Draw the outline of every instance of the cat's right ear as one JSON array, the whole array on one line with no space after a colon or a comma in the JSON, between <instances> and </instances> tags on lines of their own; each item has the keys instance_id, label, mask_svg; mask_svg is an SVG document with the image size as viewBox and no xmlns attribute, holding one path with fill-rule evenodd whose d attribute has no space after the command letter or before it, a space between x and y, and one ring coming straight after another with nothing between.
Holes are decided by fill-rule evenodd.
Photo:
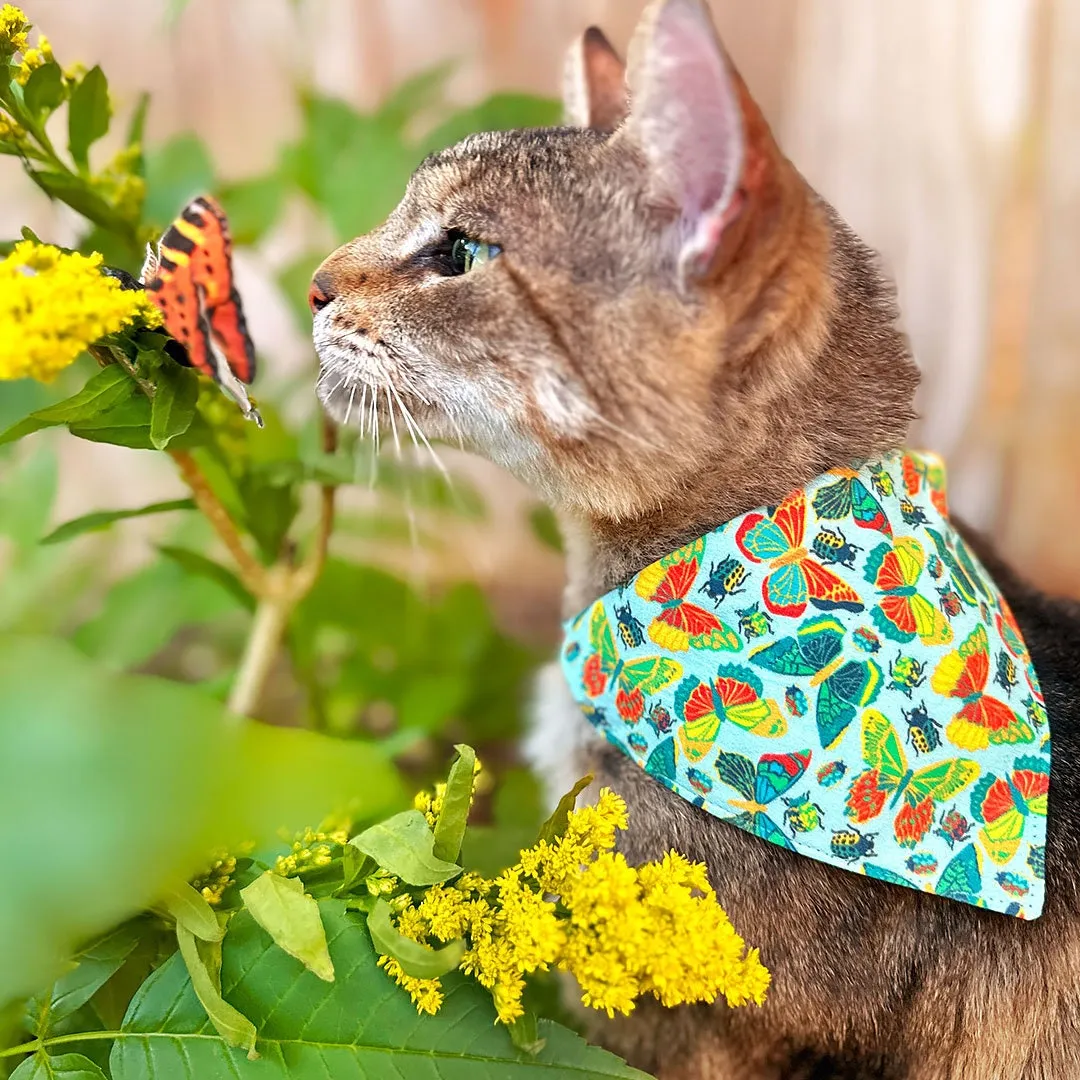
<instances>
[{"instance_id":1,"label":"cat's right ear","mask_svg":"<svg viewBox=\"0 0 1080 1080\"><path fill-rule=\"evenodd\" d=\"M563 85L564 123L570 126L595 128L610 131L618 127L627 116L627 94L624 63L601 31L595 27L591 27L569 47L565 60Z\"/></svg>"},{"instance_id":2,"label":"cat's right ear","mask_svg":"<svg viewBox=\"0 0 1080 1080\"><path fill-rule=\"evenodd\" d=\"M764 178L776 149L764 120L727 56L703 0L656 0L645 10L629 48L628 76L632 110L623 136L638 143L648 163L651 196L676 212L679 274L684 282L705 278L716 263L723 234Z\"/></svg>"}]
</instances>

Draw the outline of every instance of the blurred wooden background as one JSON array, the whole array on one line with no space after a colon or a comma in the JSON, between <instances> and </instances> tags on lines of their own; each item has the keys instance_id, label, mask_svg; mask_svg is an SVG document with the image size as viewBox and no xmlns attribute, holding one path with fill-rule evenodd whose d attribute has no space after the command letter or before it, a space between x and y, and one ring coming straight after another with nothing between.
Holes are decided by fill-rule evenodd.
<instances>
[{"instance_id":1,"label":"blurred wooden background","mask_svg":"<svg viewBox=\"0 0 1080 1080\"><path fill-rule=\"evenodd\" d=\"M1060 0L712 0L722 36L795 163L882 256L898 286L904 321L924 373L918 442L945 453L952 471L954 507L992 535L1029 576L1047 588L1080 595L1080 58L1080 1ZM640 8L629 0L195 0L24 0L28 17L48 31L63 61L101 62L110 78L118 111L127 110L144 87L153 92L149 139L193 128L207 141L226 178L261 172L297 128L296 85L312 85L363 106L373 104L402 78L447 57L460 61L450 89L464 103L500 87L556 93L563 49L574 34L595 21L623 48ZM271 271L304 241L284 228L239 268L254 334L274 367L313 365L310 348L275 296ZM116 503L116 469L123 469L133 505L140 487L163 484L156 458L67 440L61 516ZM506 542L523 506L523 494L506 478L476 464L472 469L498 506L495 526L468 539L475 571L494 587L522 580L517 546ZM24 221L61 240L72 228L22 180L15 162L0 159L0 235L12 235ZM552 586L558 567L549 559L543 577Z\"/></svg>"}]
</instances>

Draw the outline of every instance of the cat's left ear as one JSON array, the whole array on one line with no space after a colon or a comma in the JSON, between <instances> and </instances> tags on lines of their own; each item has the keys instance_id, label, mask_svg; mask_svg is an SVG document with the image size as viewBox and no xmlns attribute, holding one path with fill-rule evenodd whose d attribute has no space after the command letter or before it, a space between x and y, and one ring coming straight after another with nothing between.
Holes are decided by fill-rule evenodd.
<instances>
[{"instance_id":1,"label":"cat's left ear","mask_svg":"<svg viewBox=\"0 0 1080 1080\"><path fill-rule=\"evenodd\" d=\"M760 184L776 148L764 120L722 47L704 0L656 0L645 11L630 45L628 71L632 110L623 136L637 142L649 163L651 195L662 205L671 206L678 215L679 273L684 283L706 277L714 266L724 233L743 208L746 197Z\"/></svg>"},{"instance_id":2,"label":"cat's left ear","mask_svg":"<svg viewBox=\"0 0 1080 1080\"><path fill-rule=\"evenodd\" d=\"M563 84L564 122L569 126L594 128L607 131L615 130L627 116L627 94L624 63L603 33L597 27L591 27L570 46L566 55Z\"/></svg>"}]
</instances>

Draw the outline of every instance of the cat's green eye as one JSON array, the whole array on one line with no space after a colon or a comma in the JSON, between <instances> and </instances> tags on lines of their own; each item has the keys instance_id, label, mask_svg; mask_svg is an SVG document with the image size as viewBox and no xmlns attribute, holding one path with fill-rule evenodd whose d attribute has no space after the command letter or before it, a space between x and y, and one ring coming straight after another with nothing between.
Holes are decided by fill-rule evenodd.
<instances>
[{"instance_id":1,"label":"cat's green eye","mask_svg":"<svg viewBox=\"0 0 1080 1080\"><path fill-rule=\"evenodd\" d=\"M499 254L502 249L497 245L474 240L464 237L458 237L452 244L450 259L454 274L463 274L488 262Z\"/></svg>"}]
</instances>

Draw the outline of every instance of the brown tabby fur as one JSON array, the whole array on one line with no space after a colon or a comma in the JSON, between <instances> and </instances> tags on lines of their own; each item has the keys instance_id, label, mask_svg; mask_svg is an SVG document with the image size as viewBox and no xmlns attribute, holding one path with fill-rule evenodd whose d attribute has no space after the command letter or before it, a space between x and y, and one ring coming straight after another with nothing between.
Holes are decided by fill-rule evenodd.
<instances>
[{"instance_id":1,"label":"brown tabby fur","mask_svg":"<svg viewBox=\"0 0 1080 1080\"><path fill-rule=\"evenodd\" d=\"M687 281L671 238L680 210L651 171L645 128L623 114L622 65L595 29L572 53L568 119L595 126L477 135L425 161L385 225L331 254L314 278L315 338L323 364L319 395L336 418L363 415L402 428L405 409L431 435L459 438L536 486L560 512L568 542L567 613L575 612L655 559L735 515L772 502L831 467L904 445L918 374L896 322L895 302L870 253L783 157L740 79L727 67L741 106L743 151L740 187L705 267ZM632 826L622 846L631 862L657 857L672 847L706 863L732 921L761 951L775 978L764 1009L640 1007L629 1019L601 1026L596 1036L639 1066L666 1078L876 1077L915 1080L1033 1080L1080 1077L1080 849L1075 812L1080 784L1072 775L1080 684L1080 614L1030 592L987 554L1027 636L1044 687L1055 736L1044 916L1032 924L864 878L775 848L719 822L660 786L616 750L589 741L582 718L564 691L547 702L536 741L563 758L567 776L591 770L627 799ZM649 7L631 52L630 98L645 101L653 75L648 49L662 18L698 18L697 0L661 0ZM449 228L504 249L490 264L456 277L446 270Z\"/></svg>"}]
</instances>

